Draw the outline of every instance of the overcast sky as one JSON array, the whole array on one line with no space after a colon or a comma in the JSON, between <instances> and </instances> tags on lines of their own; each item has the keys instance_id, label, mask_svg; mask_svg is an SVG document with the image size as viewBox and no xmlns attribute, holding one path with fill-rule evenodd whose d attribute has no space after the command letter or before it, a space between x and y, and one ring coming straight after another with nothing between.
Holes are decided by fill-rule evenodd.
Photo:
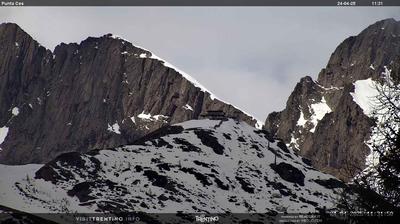
<instances>
[{"instance_id":1,"label":"overcast sky","mask_svg":"<svg viewBox=\"0 0 400 224\"><path fill-rule=\"evenodd\" d=\"M46 8L34 7L36 8L0 8L0 22L14 22L18 24L44 46L52 50L59 43L79 42L90 36L100 36L107 33L111 33L121 36L135 44L144 47L192 76L205 86L218 97L238 107L264 121L268 113L283 109L287 99L299 79L307 74L315 79L319 72L326 64L331 54L339 43L349 36L357 34L369 25L381 19L390 18L400 19L400 7L386 7L368 8L358 7L326 8L312 7L217 7L213 8L197 7L104 7L90 8L86 7L58 8L54 7Z\"/></svg>"}]
</instances>

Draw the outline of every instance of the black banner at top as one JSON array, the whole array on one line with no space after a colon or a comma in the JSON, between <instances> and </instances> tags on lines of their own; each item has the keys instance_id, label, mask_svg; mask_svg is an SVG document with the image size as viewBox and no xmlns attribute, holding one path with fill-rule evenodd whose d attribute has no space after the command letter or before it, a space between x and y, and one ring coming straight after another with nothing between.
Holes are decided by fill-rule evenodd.
<instances>
[{"instance_id":1,"label":"black banner at top","mask_svg":"<svg viewBox=\"0 0 400 224\"><path fill-rule=\"evenodd\" d=\"M0 6L4 7L39 6L329 6L344 7L367 6L375 7L390 6L400 6L400 0L384 0L380 1L368 0L351 0L347 1L335 0L0 0Z\"/></svg>"}]
</instances>

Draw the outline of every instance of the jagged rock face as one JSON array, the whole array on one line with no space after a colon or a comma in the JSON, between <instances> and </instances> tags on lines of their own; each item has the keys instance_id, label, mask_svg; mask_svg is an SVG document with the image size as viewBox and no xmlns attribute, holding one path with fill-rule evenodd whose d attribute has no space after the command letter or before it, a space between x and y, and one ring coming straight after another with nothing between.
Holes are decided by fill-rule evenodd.
<instances>
[{"instance_id":1,"label":"jagged rock face","mask_svg":"<svg viewBox=\"0 0 400 224\"><path fill-rule=\"evenodd\" d=\"M331 56L327 66L320 73L318 77L318 82L322 85L326 87L334 86L339 87L355 81L370 78L379 78L380 74L377 70L381 70L383 66L388 66L394 63L398 65L398 63L400 48L399 40L400 42L400 27L399 23L393 19L388 19L377 22L364 30L357 36L353 36L348 38L340 44ZM370 69L370 65L377 69Z\"/></svg>"},{"instance_id":2,"label":"jagged rock face","mask_svg":"<svg viewBox=\"0 0 400 224\"><path fill-rule=\"evenodd\" d=\"M354 103L352 96L348 92L344 92L341 98L339 99L341 103L334 109L334 112L326 114L318 124L313 135L308 135L304 141L301 149L304 156L312 159L314 165L324 171L334 174L338 177L347 180L355 175L359 171L364 168L365 160L370 151L369 147L365 144L370 136L370 127L374 124L372 120L364 114L360 107Z\"/></svg>"},{"instance_id":3,"label":"jagged rock face","mask_svg":"<svg viewBox=\"0 0 400 224\"><path fill-rule=\"evenodd\" d=\"M365 158L371 152L366 143L370 137L370 129L374 124L373 120L364 113L362 108L357 104L352 96L355 90L354 81L368 79L379 80L386 67L392 70L391 75L397 80L400 76L400 23L392 19L388 19L373 24L356 36L347 39L339 45L331 57L326 68L322 69L316 82L308 77L301 79L288 99L286 107L283 111L271 113L266 120L265 129L286 142L290 147L298 149L302 155L310 159L317 168L330 173L345 180L351 178L356 172L365 167Z\"/></svg>"},{"instance_id":4,"label":"jagged rock face","mask_svg":"<svg viewBox=\"0 0 400 224\"><path fill-rule=\"evenodd\" d=\"M0 162L7 164L42 163L50 160L61 153L75 151L84 152L94 149L100 149L127 144L164 125L199 118L200 114L208 110L222 109L228 116L235 116L253 125L257 121L231 105L214 98L209 92L202 90L174 69L169 67L150 52L134 46L123 39L108 35L98 38L89 38L78 44L59 44L52 53L41 46L15 24L1 24L0 29L0 107L0 123L5 139L1 142Z\"/></svg>"},{"instance_id":5,"label":"jagged rock face","mask_svg":"<svg viewBox=\"0 0 400 224\"><path fill-rule=\"evenodd\" d=\"M332 176L318 171L312 167L292 149L288 149L281 141L271 138L266 131L256 129L242 122L232 120L222 121L205 119L188 121L159 129L130 145L104 150L95 150L84 154L76 152L63 154L45 165L30 165L14 166L0 165L0 172L4 177L8 177L8 170L14 170L13 177L0 182L0 187L7 190L7 194L0 195L0 199L5 206L12 204L15 209L30 212L118 212L141 212L160 213L192 212L243 213L252 212L277 214L283 212L313 212L323 208L329 209L334 207L340 192L345 185Z\"/></svg>"},{"instance_id":6,"label":"jagged rock face","mask_svg":"<svg viewBox=\"0 0 400 224\"><path fill-rule=\"evenodd\" d=\"M298 149L298 143L293 141L295 135L305 138L307 133L306 131L302 131L298 129L298 121L301 114L300 112L304 111L303 116L310 118L312 115L312 111L308 110L309 106L314 102L321 101L322 97L321 92L321 87L315 84L311 77L305 76L307 77L302 78L295 88L293 92L290 96L288 100L286 105L286 109L280 112L275 112L270 114L267 119L265 123L265 128L286 142L291 143L293 147ZM312 123L307 123L307 130L313 128ZM302 107L305 110L301 110Z\"/></svg>"}]
</instances>

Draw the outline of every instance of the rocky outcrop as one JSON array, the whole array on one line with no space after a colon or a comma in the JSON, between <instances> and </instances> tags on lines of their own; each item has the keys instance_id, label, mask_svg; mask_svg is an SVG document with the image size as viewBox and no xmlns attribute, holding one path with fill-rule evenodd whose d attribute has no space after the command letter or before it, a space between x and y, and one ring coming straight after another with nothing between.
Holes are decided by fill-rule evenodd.
<instances>
[{"instance_id":1,"label":"rocky outcrop","mask_svg":"<svg viewBox=\"0 0 400 224\"><path fill-rule=\"evenodd\" d=\"M125 40L109 34L98 38L90 37L80 43L62 44L58 45L53 52L41 46L26 33L15 24L0 24L0 128L4 139L0 139L0 162L7 164L44 163L62 153L75 151L84 152L94 149L102 149L127 144L162 126L197 118L207 110L222 110L229 116L234 116L254 126L256 121L233 106L217 99L202 87L180 72L148 51L137 47Z\"/></svg>"},{"instance_id":2,"label":"rocky outcrop","mask_svg":"<svg viewBox=\"0 0 400 224\"><path fill-rule=\"evenodd\" d=\"M387 19L376 23L368 27L358 35L348 38L340 44L331 56L327 65L319 74L316 82L309 77L302 78L290 96L283 111L271 113L268 117L264 128L285 141L290 147L298 149L302 155L310 159L316 168L330 173L342 179L347 180L365 166L365 158L371 152L366 143L370 137L370 130L374 122L355 101L352 95L355 91L354 83L358 80L370 79L379 81L386 67L391 69L391 75L397 80L400 76L400 23L392 19Z\"/></svg>"}]
</instances>

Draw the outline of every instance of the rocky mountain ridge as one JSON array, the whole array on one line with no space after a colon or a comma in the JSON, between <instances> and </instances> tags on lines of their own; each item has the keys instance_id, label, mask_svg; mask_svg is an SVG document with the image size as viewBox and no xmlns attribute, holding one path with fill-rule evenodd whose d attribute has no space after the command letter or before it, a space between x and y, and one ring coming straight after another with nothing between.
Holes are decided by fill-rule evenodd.
<instances>
[{"instance_id":1,"label":"rocky mountain ridge","mask_svg":"<svg viewBox=\"0 0 400 224\"><path fill-rule=\"evenodd\" d=\"M349 37L339 45L331 56L327 65L319 74L316 82L310 77L302 78L290 96L283 111L269 114L264 128L283 140L292 148L300 150L300 154L311 160L318 169L325 171L345 180L348 180L365 167L365 160L371 150L368 145L374 120L368 112L374 106L369 93L374 92L374 83L379 83L383 74L390 72L392 77L398 80L400 76L400 22L393 19L386 19L378 22L368 27L356 36Z\"/></svg>"},{"instance_id":2,"label":"rocky mountain ridge","mask_svg":"<svg viewBox=\"0 0 400 224\"><path fill-rule=\"evenodd\" d=\"M102 149L131 143L150 132L166 125L199 118L201 114L209 110L222 110L229 116L236 117L254 126L257 121L233 106L218 99L190 77L148 51L134 46L126 40L109 34L98 38L90 37L80 43L62 44L58 45L53 52L43 47L16 24L7 23L0 25L0 94L0 163L9 164L44 163L62 153L74 151L85 152L94 149Z\"/></svg>"}]
</instances>

